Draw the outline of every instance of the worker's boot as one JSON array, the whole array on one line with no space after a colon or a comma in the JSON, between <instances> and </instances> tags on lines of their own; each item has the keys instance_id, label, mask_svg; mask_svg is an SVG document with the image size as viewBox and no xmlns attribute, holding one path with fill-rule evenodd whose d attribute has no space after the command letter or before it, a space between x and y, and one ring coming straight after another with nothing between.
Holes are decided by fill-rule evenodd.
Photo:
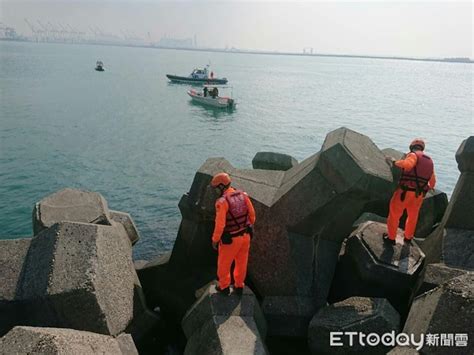
<instances>
[{"instance_id":1,"label":"worker's boot","mask_svg":"<svg viewBox=\"0 0 474 355\"><path fill-rule=\"evenodd\" d=\"M243 292L243 288L241 287L234 287L233 293L234 293L238 296L242 296Z\"/></svg>"},{"instance_id":2,"label":"worker's boot","mask_svg":"<svg viewBox=\"0 0 474 355\"><path fill-rule=\"evenodd\" d=\"M396 240L394 239L390 239L387 233L383 233L383 240L388 243L394 246L396 245Z\"/></svg>"},{"instance_id":3,"label":"worker's boot","mask_svg":"<svg viewBox=\"0 0 474 355\"><path fill-rule=\"evenodd\" d=\"M224 289L221 289L217 284L215 288L220 294L227 295L231 294L230 293L230 288L228 287Z\"/></svg>"}]
</instances>

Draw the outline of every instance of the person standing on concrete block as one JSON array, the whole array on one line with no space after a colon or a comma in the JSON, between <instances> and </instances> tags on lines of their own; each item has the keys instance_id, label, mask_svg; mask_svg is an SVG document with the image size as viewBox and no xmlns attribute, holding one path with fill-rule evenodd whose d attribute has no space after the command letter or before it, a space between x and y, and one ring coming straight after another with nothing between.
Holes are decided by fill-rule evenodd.
<instances>
[{"instance_id":1,"label":"person standing on concrete block","mask_svg":"<svg viewBox=\"0 0 474 355\"><path fill-rule=\"evenodd\" d=\"M434 189L436 183L436 179L434 171L434 165L432 159L424 153L425 143L422 139L414 139L409 146L410 152L406 154L404 159L396 160L390 157L386 158L388 163L402 169L402 173L399 182L398 186L391 199L389 209L389 215L387 221L387 227L388 233L383 236L385 240L395 245L395 240L399 221L405 209L407 212L407 218L405 226L405 234L404 241L408 243L413 239L417 224L419 211L423 202L423 198L430 189Z\"/></svg>"},{"instance_id":2,"label":"person standing on concrete block","mask_svg":"<svg viewBox=\"0 0 474 355\"><path fill-rule=\"evenodd\" d=\"M211 186L216 189L220 197L217 200L215 204L216 214L214 231L212 237L212 244L214 249L218 249L218 266L217 270L218 282L217 291L227 295L230 293L230 289L231 277L230 272L232 263L235 262L234 273L234 292L239 295L243 293L244 281L246 276L250 242L256 217L254 208L247 194L230 186L232 181L227 173L218 173L213 178L211 182Z\"/></svg>"}]
</instances>

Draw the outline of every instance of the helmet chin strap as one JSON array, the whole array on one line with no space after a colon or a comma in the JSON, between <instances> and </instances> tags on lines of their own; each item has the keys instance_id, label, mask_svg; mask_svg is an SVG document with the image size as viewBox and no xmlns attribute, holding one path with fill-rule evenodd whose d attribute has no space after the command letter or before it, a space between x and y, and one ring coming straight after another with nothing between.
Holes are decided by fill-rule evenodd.
<instances>
[{"instance_id":1,"label":"helmet chin strap","mask_svg":"<svg viewBox=\"0 0 474 355\"><path fill-rule=\"evenodd\" d=\"M223 196L224 192L230 187L230 183L229 185L218 184L220 185L217 186L220 192L220 197Z\"/></svg>"},{"instance_id":2,"label":"helmet chin strap","mask_svg":"<svg viewBox=\"0 0 474 355\"><path fill-rule=\"evenodd\" d=\"M220 197L223 196L224 192L226 189L226 188L223 184L219 184L218 187L218 188L220 192Z\"/></svg>"}]
</instances>

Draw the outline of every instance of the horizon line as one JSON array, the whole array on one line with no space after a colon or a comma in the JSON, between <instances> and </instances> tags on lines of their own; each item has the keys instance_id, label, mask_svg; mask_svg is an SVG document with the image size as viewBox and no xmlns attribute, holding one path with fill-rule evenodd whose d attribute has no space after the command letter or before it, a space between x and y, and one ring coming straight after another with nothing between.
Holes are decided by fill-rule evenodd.
<instances>
[{"instance_id":1,"label":"horizon line","mask_svg":"<svg viewBox=\"0 0 474 355\"><path fill-rule=\"evenodd\" d=\"M99 45L112 46L128 47L176 50L209 52L224 53L263 55L276 55L318 57L354 58L369 59L390 59L395 60L418 61L473 64L474 59L467 57L446 57L442 58L418 57L387 55L353 54L321 53L307 53L273 50L239 49L232 47L231 49L206 47L185 47L163 46L152 44L115 43L113 42L74 42L52 41L36 41L30 38L18 39L0 38L0 41L17 42L60 44Z\"/></svg>"}]
</instances>

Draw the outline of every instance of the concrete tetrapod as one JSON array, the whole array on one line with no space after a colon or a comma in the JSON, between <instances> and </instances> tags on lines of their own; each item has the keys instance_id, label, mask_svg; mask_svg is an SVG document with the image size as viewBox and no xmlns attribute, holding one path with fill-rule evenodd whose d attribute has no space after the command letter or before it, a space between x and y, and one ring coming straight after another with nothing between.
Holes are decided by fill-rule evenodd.
<instances>
[{"instance_id":1,"label":"concrete tetrapod","mask_svg":"<svg viewBox=\"0 0 474 355\"><path fill-rule=\"evenodd\" d=\"M474 313L474 272L467 273L450 280L440 286L417 297L414 301L402 332L409 334L414 334L417 339L422 335L425 339L424 345L420 352L424 354L442 354L455 353L461 355L474 354L474 329L473 325Z\"/></svg>"},{"instance_id":2,"label":"concrete tetrapod","mask_svg":"<svg viewBox=\"0 0 474 355\"><path fill-rule=\"evenodd\" d=\"M118 222L124 226L132 245L136 243L139 239L139 233L130 214L118 211L112 211L108 209L107 202L101 194L96 192L84 191L70 188L66 188L50 195L35 204L33 211L33 231L35 236L41 231L50 227L56 223L64 221L77 222L106 225L111 225L112 221Z\"/></svg>"},{"instance_id":3,"label":"concrete tetrapod","mask_svg":"<svg viewBox=\"0 0 474 355\"><path fill-rule=\"evenodd\" d=\"M389 348L385 347L380 340L380 336L386 333L394 332L398 332L400 325L400 316L386 299L376 298L352 297L345 300L325 307L319 310L314 316L309 326L308 335L309 346L312 354L345 354L350 353L373 354L385 354ZM348 334L342 334L349 332L357 332L352 340ZM331 332L338 332L338 333L331 336ZM358 341L362 335L362 342Z\"/></svg>"},{"instance_id":4,"label":"concrete tetrapod","mask_svg":"<svg viewBox=\"0 0 474 355\"><path fill-rule=\"evenodd\" d=\"M62 354L81 355L86 354L95 355L139 355L130 335L123 334L116 338L89 332L69 329L17 326L0 339L0 354L8 355L15 354Z\"/></svg>"},{"instance_id":5,"label":"concrete tetrapod","mask_svg":"<svg viewBox=\"0 0 474 355\"><path fill-rule=\"evenodd\" d=\"M160 324L158 317L146 308L144 296L138 279L131 262L131 247L123 226L117 223L109 226L69 222L62 222L42 231L35 238L0 240L0 267L3 271L0 275L0 337L16 325L27 325L68 327L114 335L125 330L132 335L139 347Z\"/></svg>"},{"instance_id":6,"label":"concrete tetrapod","mask_svg":"<svg viewBox=\"0 0 474 355\"><path fill-rule=\"evenodd\" d=\"M178 268L172 268L169 261L171 253L167 253L149 262L137 270L137 273L143 288L146 298L147 304L153 307L160 307L161 312L169 320L178 325L188 309L196 300L195 291L208 283L215 278L216 270L212 268L197 268L192 271L182 270Z\"/></svg>"},{"instance_id":7,"label":"concrete tetrapod","mask_svg":"<svg viewBox=\"0 0 474 355\"><path fill-rule=\"evenodd\" d=\"M442 263L438 263L434 264L430 264L426 265L424 272L423 278L423 282L417 292L416 296L420 295L433 289L454 278L462 275L466 273L467 271L460 269L452 268L447 266Z\"/></svg>"},{"instance_id":8,"label":"concrete tetrapod","mask_svg":"<svg viewBox=\"0 0 474 355\"><path fill-rule=\"evenodd\" d=\"M443 218L439 226L427 239L422 246L427 256L428 263L444 262L447 266L469 270L474 270L474 220L473 216L474 206L474 163L472 163L474 152L474 136L471 136L462 142L456 154L456 158L461 174L456 185Z\"/></svg>"},{"instance_id":9,"label":"concrete tetrapod","mask_svg":"<svg viewBox=\"0 0 474 355\"><path fill-rule=\"evenodd\" d=\"M386 232L386 225L378 222L368 221L357 228L346 241L344 254L341 258L331 292L331 303L352 296L359 296L387 298L402 316L406 315L412 299L422 280L420 276L423 269L425 256L415 242L404 244L402 231L398 230L396 245L393 246L382 239L382 235Z\"/></svg>"},{"instance_id":10,"label":"concrete tetrapod","mask_svg":"<svg viewBox=\"0 0 474 355\"><path fill-rule=\"evenodd\" d=\"M215 275L216 256L212 249L210 240L214 224L214 204L217 196L209 184L214 174L224 171L230 174L234 186L247 192L251 198L256 210L257 218L249 262L249 278L256 293L263 298L263 312L272 317L269 327L269 335L305 336L309 321L318 308L325 305L343 239L351 232L353 223L361 214L368 201L388 198L392 191L392 174L382 153L369 138L346 128L340 128L328 134L320 152L310 157L287 171L251 170L238 170L222 158L208 159L197 172L189 192L183 196L179 204L183 218L169 263L170 270L179 270L184 279L197 270L211 270L210 275ZM197 290L212 279L202 281ZM178 298L184 297L176 292Z\"/></svg>"},{"instance_id":11,"label":"concrete tetrapod","mask_svg":"<svg viewBox=\"0 0 474 355\"><path fill-rule=\"evenodd\" d=\"M184 354L267 354L268 352L264 343L264 339L266 335L266 322L257 300L249 288L245 287L242 297L233 294L229 296L223 295L215 290L215 285L210 285L207 290L196 302L187 313L182 321L182 327L188 340Z\"/></svg>"},{"instance_id":12,"label":"concrete tetrapod","mask_svg":"<svg viewBox=\"0 0 474 355\"><path fill-rule=\"evenodd\" d=\"M135 272L133 268L130 243L123 226L119 224L109 226L72 222L61 222L43 231L33 238L21 271L22 275L15 294L15 301L22 303L24 312L27 316L27 324L32 325L60 327L91 331L109 335L116 335L123 332L133 317Z\"/></svg>"},{"instance_id":13,"label":"concrete tetrapod","mask_svg":"<svg viewBox=\"0 0 474 355\"><path fill-rule=\"evenodd\" d=\"M44 198L40 201L36 203L33 212L33 231L35 235L61 221L70 221L108 225L110 225L111 219L106 201L101 194L94 192L84 191L76 189L66 188L50 195Z\"/></svg>"},{"instance_id":14,"label":"concrete tetrapod","mask_svg":"<svg viewBox=\"0 0 474 355\"><path fill-rule=\"evenodd\" d=\"M123 225L124 226L126 231L133 246L140 238L140 235L138 229L135 224L130 214L125 212L116 211L110 210L110 216L112 220Z\"/></svg>"},{"instance_id":15,"label":"concrete tetrapod","mask_svg":"<svg viewBox=\"0 0 474 355\"><path fill-rule=\"evenodd\" d=\"M26 238L22 239L12 239L0 240L0 317L0 337L7 332L15 325L23 323L23 318L22 305L16 299L16 292L19 286L20 282L23 263L31 243L32 238Z\"/></svg>"},{"instance_id":16,"label":"concrete tetrapod","mask_svg":"<svg viewBox=\"0 0 474 355\"><path fill-rule=\"evenodd\" d=\"M270 152L258 152L252 160L252 165L254 169L271 170L278 170L285 171L290 169L298 164L297 160L289 155L285 154Z\"/></svg>"}]
</instances>

